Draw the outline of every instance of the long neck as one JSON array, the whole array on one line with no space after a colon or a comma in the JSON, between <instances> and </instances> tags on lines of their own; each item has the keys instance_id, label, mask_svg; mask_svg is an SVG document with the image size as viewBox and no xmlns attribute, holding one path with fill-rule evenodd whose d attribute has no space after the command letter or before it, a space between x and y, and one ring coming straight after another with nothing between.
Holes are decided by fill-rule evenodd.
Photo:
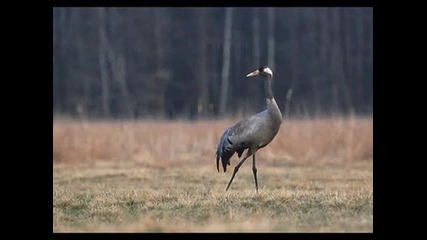
<instances>
[{"instance_id":1,"label":"long neck","mask_svg":"<svg viewBox=\"0 0 427 240\"><path fill-rule=\"evenodd\" d=\"M265 84L265 88L266 96L267 100L271 100L275 97L273 97L273 93L271 88L272 80L271 76L267 76L267 79L264 84Z\"/></svg>"},{"instance_id":2,"label":"long neck","mask_svg":"<svg viewBox=\"0 0 427 240\"><path fill-rule=\"evenodd\" d=\"M268 76L266 82L265 80L265 85L266 99L268 112L270 112L270 114L273 114L280 123L282 119L282 115L280 110L274 98L273 93L271 86L272 84L272 80L271 76Z\"/></svg>"}]
</instances>

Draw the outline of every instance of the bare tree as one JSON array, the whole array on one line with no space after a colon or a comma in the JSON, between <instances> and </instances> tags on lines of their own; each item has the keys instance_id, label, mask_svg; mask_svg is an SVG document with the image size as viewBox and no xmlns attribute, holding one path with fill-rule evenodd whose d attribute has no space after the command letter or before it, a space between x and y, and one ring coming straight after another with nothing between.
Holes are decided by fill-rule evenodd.
<instances>
[{"instance_id":1,"label":"bare tree","mask_svg":"<svg viewBox=\"0 0 427 240\"><path fill-rule=\"evenodd\" d=\"M65 111L65 104L66 96L68 93L65 87L67 81L65 78L64 67L66 59L64 55L64 45L67 36L63 33L69 29L65 27L66 25L66 8L53 8L53 15L54 19L53 24L53 84L53 105L55 111L58 112Z\"/></svg>"},{"instance_id":2,"label":"bare tree","mask_svg":"<svg viewBox=\"0 0 427 240\"><path fill-rule=\"evenodd\" d=\"M102 93L102 102L103 114L107 116L111 115L111 103L112 98L115 98L119 105L118 110L115 111L116 114L120 114L126 117L133 118L133 109L127 84L126 65L125 57L121 49L122 43L120 24L121 17L119 13L119 9L112 8L108 11L104 8L98 8L99 16L99 62ZM118 94L112 91L113 86L117 86ZM107 32L107 27L110 30Z\"/></svg>"},{"instance_id":3,"label":"bare tree","mask_svg":"<svg viewBox=\"0 0 427 240\"><path fill-rule=\"evenodd\" d=\"M290 83L291 87L294 91L297 91L298 82L299 78L299 65L297 61L297 58L299 50L299 43L297 37L297 33L296 29L298 21L298 16L295 11L294 9L289 9L288 12L288 22L290 37L289 51L290 59L291 79L290 77L291 85ZM290 103L289 106L287 106L285 110L285 114L288 114L286 110L290 107Z\"/></svg>"},{"instance_id":4,"label":"bare tree","mask_svg":"<svg viewBox=\"0 0 427 240\"><path fill-rule=\"evenodd\" d=\"M321 107L320 92L322 91L320 81L320 77L319 75L321 66L319 61L318 56L319 51L318 50L320 46L317 42L319 35L319 21L317 11L318 13L318 9L312 8L302 9L302 15L306 22L306 29L305 33L307 37L305 39L304 46L310 47L310 53L309 57L312 63L309 68L313 76L309 80L311 87L313 95L314 109L315 115L318 115L321 111Z\"/></svg>"},{"instance_id":5,"label":"bare tree","mask_svg":"<svg viewBox=\"0 0 427 240\"><path fill-rule=\"evenodd\" d=\"M198 102L197 111L199 116L205 117L208 111L208 107L209 101L208 103L209 83L208 85L209 80L207 56L207 43L208 39L207 32L207 26L208 12L206 8L202 8L198 11L196 11L196 14L198 26L198 39L197 43L198 51L199 74L200 82L199 80Z\"/></svg>"},{"instance_id":6,"label":"bare tree","mask_svg":"<svg viewBox=\"0 0 427 240\"><path fill-rule=\"evenodd\" d=\"M273 69L274 72L275 66L275 8L273 7L269 7L268 10L268 63L269 67Z\"/></svg>"},{"instance_id":7,"label":"bare tree","mask_svg":"<svg viewBox=\"0 0 427 240\"><path fill-rule=\"evenodd\" d=\"M148 86L152 89L155 96L154 101L157 103L151 103L158 111L157 115L164 116L166 107L165 105L166 99L166 89L167 85L171 78L171 75L166 65L166 54L169 49L169 47L166 35L167 33L167 26L169 23L169 9L165 8L156 8L154 11L154 29L155 49L156 69L153 75L151 81L157 86Z\"/></svg>"},{"instance_id":8,"label":"bare tree","mask_svg":"<svg viewBox=\"0 0 427 240\"><path fill-rule=\"evenodd\" d=\"M102 94L102 107L103 115L107 118L110 114L110 80L108 74L107 60L108 58L108 42L106 30L107 25L106 18L106 13L105 8L99 6L98 10L99 22L99 64L101 84Z\"/></svg>"},{"instance_id":9,"label":"bare tree","mask_svg":"<svg viewBox=\"0 0 427 240\"><path fill-rule=\"evenodd\" d=\"M330 31L329 29L328 34L330 39L329 46L329 71L328 71L330 78L331 82L330 87L331 85L332 100L333 110L338 109L339 105L338 95L339 93L338 81L339 81L337 74L335 74L335 70L337 69L337 61L340 61L337 59L336 42L337 40L335 34L336 29L334 29L334 9L328 9L326 17L328 25L330 26Z\"/></svg>"},{"instance_id":10,"label":"bare tree","mask_svg":"<svg viewBox=\"0 0 427 240\"><path fill-rule=\"evenodd\" d=\"M364 38L365 29L364 20L365 17L363 11L360 9L356 9L356 39L352 40L355 41L358 51L356 51L356 53L354 57L356 65L355 72L358 81L361 81L365 76L364 66L365 60L364 50L366 46L366 44ZM357 88L356 92L357 91L362 98L363 88L364 87L360 84L356 86Z\"/></svg>"},{"instance_id":11,"label":"bare tree","mask_svg":"<svg viewBox=\"0 0 427 240\"><path fill-rule=\"evenodd\" d=\"M128 89L126 77L126 65L125 58L120 54L118 54L116 62L115 60L114 71L114 77L118 85L120 91L121 99L121 107L124 112L125 110L125 116L128 117L132 118L134 117L133 112L133 105L131 101Z\"/></svg>"},{"instance_id":12,"label":"bare tree","mask_svg":"<svg viewBox=\"0 0 427 240\"><path fill-rule=\"evenodd\" d=\"M252 18L252 24L251 28L252 36L252 56L251 63L253 68L259 67L261 63L261 52L260 48L261 44L260 37L261 39L260 26L260 12L259 8L254 7L252 13L253 17ZM254 96L261 96L258 92L258 84L247 84L247 95L250 98L246 100L244 106L244 112L249 111L253 111L255 106L258 108L262 101Z\"/></svg>"},{"instance_id":13,"label":"bare tree","mask_svg":"<svg viewBox=\"0 0 427 240\"><path fill-rule=\"evenodd\" d=\"M81 75L80 79L82 86L83 84L83 95L82 99L78 102L77 109L78 107L77 111L81 118L86 118L87 116L88 106L90 101L91 85L92 79L85 74L83 70L80 71L83 72L79 74ZM78 38L76 42L79 47L80 52L77 55L76 62L80 65L84 65L86 58L84 57L88 56L83 53L85 49L81 46L85 46L82 40L82 38Z\"/></svg>"},{"instance_id":14,"label":"bare tree","mask_svg":"<svg viewBox=\"0 0 427 240\"><path fill-rule=\"evenodd\" d=\"M166 16L165 17L164 10L166 9L157 8L155 9L154 10L154 29L155 48L155 52L156 68L159 69L163 69L165 64L164 61L164 55L165 45L164 40L163 33L165 22L163 21Z\"/></svg>"},{"instance_id":15,"label":"bare tree","mask_svg":"<svg viewBox=\"0 0 427 240\"><path fill-rule=\"evenodd\" d=\"M226 106L229 84L229 79L230 57L231 38L232 16L232 12L233 8L226 8L225 20L224 29L224 39L223 58L222 75L220 96L219 113L222 117L225 114L226 110Z\"/></svg>"},{"instance_id":16,"label":"bare tree","mask_svg":"<svg viewBox=\"0 0 427 240\"><path fill-rule=\"evenodd\" d=\"M258 8L254 8L253 10L252 27L253 47L253 54L252 59L253 57L253 62L254 66L256 66L260 65L260 30L259 10Z\"/></svg>"},{"instance_id":17,"label":"bare tree","mask_svg":"<svg viewBox=\"0 0 427 240\"><path fill-rule=\"evenodd\" d=\"M124 116L127 117L133 118L133 104L131 100L128 88L127 78L126 59L123 52L121 48L124 44L121 35L121 28L120 21L122 17L119 13L119 9L112 9L110 14L112 19L116 19L116 21L111 21L110 25L112 25L112 33L113 37L109 41L113 43L108 45L110 50L111 54L108 55L112 68L112 77L117 85L119 90L120 102L120 111L123 111Z\"/></svg>"},{"instance_id":18,"label":"bare tree","mask_svg":"<svg viewBox=\"0 0 427 240\"><path fill-rule=\"evenodd\" d=\"M283 117L288 118L290 117L290 105L293 92L293 89L291 88L290 87L286 93L286 96L285 101L286 99L285 106L285 116Z\"/></svg>"},{"instance_id":19,"label":"bare tree","mask_svg":"<svg viewBox=\"0 0 427 240\"><path fill-rule=\"evenodd\" d=\"M345 109L352 111L352 107L350 96L351 98L351 92L346 83L346 79L347 75L345 73L345 66L344 64L346 60L345 55L343 44L345 42L340 39L343 35L341 25L343 24L342 19L340 16L341 9L338 8L333 10L332 14L332 25L334 30L336 42L332 47L333 56L331 65L334 66L332 70L336 77L334 78L338 87L339 93L342 97L338 99L342 99L345 105Z\"/></svg>"}]
</instances>

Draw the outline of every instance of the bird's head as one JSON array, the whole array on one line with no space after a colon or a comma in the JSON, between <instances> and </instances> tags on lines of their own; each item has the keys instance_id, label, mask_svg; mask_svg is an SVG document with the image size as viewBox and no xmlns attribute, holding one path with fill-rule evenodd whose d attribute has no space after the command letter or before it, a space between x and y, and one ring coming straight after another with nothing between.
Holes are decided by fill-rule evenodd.
<instances>
[{"instance_id":1,"label":"bird's head","mask_svg":"<svg viewBox=\"0 0 427 240\"><path fill-rule=\"evenodd\" d=\"M269 67L265 66L261 66L261 67L254 71L246 75L246 77L251 77L259 75L272 77L273 75L272 71Z\"/></svg>"}]
</instances>

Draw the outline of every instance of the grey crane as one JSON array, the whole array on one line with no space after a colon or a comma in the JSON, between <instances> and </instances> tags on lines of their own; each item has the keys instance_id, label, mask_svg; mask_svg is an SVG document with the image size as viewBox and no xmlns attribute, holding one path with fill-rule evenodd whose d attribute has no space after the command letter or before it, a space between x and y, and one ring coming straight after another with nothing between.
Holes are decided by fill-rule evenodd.
<instances>
[{"instance_id":1,"label":"grey crane","mask_svg":"<svg viewBox=\"0 0 427 240\"><path fill-rule=\"evenodd\" d=\"M239 158L246 149L248 149L245 156L235 167L231 178L227 186L226 191L228 190L234 178L240 167L248 157L253 156L253 162L252 169L255 181L256 192L258 192L257 172L255 155L258 150L266 146L272 141L279 131L282 121L282 114L274 98L271 87L273 74L270 68L266 66L263 66L248 74L246 77L261 76L265 77L265 88L267 108L263 111L242 120L226 130L221 137L217 148L216 157L216 162L218 173L219 171L219 161L220 159L225 173L227 169L227 164L230 165L230 158L237 152Z\"/></svg>"}]
</instances>

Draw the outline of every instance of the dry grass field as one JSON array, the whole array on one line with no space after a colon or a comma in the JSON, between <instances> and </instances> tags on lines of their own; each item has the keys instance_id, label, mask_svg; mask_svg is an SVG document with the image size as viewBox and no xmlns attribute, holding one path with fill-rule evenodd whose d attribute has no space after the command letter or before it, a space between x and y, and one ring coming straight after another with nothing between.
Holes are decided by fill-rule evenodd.
<instances>
[{"instance_id":1,"label":"dry grass field","mask_svg":"<svg viewBox=\"0 0 427 240\"><path fill-rule=\"evenodd\" d=\"M266 147L257 152L258 181L260 190L256 193L251 167L252 163L248 161L241 167L228 192L225 188L238 161L237 155L233 156L229 170L225 173L216 171L215 152L218 141L224 130L238 120L206 121L159 121L93 122L65 120L54 120L53 127L53 232L373 232L373 117L349 117L299 120L285 120L276 138Z\"/></svg>"}]
</instances>

